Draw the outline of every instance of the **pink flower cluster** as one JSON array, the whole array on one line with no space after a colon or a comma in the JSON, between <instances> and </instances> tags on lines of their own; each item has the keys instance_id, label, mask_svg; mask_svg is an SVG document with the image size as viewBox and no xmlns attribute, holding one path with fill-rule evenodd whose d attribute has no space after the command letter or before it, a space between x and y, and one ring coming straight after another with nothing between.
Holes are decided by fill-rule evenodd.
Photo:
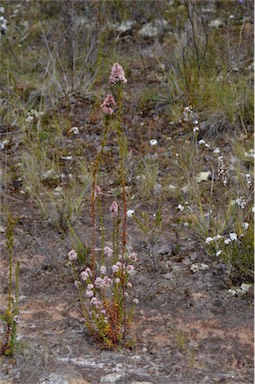
<instances>
[{"instance_id":1,"label":"pink flower cluster","mask_svg":"<svg viewBox=\"0 0 255 384\"><path fill-rule=\"evenodd\" d=\"M81 277L83 281L84 281L88 280L86 279L92 276L92 272L90 268L87 267L84 271L81 272Z\"/></svg>"},{"instance_id":2,"label":"pink flower cluster","mask_svg":"<svg viewBox=\"0 0 255 384\"><path fill-rule=\"evenodd\" d=\"M110 80L109 78L110 83L114 84L119 83L127 83L127 80L125 76L125 73L122 67L119 63L115 63L112 68L111 71Z\"/></svg>"},{"instance_id":3,"label":"pink flower cluster","mask_svg":"<svg viewBox=\"0 0 255 384\"><path fill-rule=\"evenodd\" d=\"M104 254L108 257L110 258L112 256L113 252L113 251L109 246L105 246L104 249Z\"/></svg>"},{"instance_id":4,"label":"pink flower cluster","mask_svg":"<svg viewBox=\"0 0 255 384\"><path fill-rule=\"evenodd\" d=\"M112 115L116 109L117 108L117 104L112 94L108 94L105 99L101 107L103 111L106 115Z\"/></svg>"},{"instance_id":5,"label":"pink flower cluster","mask_svg":"<svg viewBox=\"0 0 255 384\"><path fill-rule=\"evenodd\" d=\"M68 257L69 261L75 261L77 258L77 254L75 250L71 250L68 254Z\"/></svg>"},{"instance_id":6,"label":"pink flower cluster","mask_svg":"<svg viewBox=\"0 0 255 384\"><path fill-rule=\"evenodd\" d=\"M87 287L85 295L86 293L86 297L90 298L94 296L94 293L92 289L94 288L93 284L88 284Z\"/></svg>"},{"instance_id":7,"label":"pink flower cluster","mask_svg":"<svg viewBox=\"0 0 255 384\"><path fill-rule=\"evenodd\" d=\"M113 201L113 202L110 207L111 216L113 217L117 217L118 213L118 205L116 201Z\"/></svg>"},{"instance_id":8,"label":"pink flower cluster","mask_svg":"<svg viewBox=\"0 0 255 384\"><path fill-rule=\"evenodd\" d=\"M101 289L105 288L110 287L112 283L112 279L107 276L106 275L103 279L99 277L96 278L95 283L95 287Z\"/></svg>"},{"instance_id":9,"label":"pink flower cluster","mask_svg":"<svg viewBox=\"0 0 255 384\"><path fill-rule=\"evenodd\" d=\"M96 198L101 195L103 194L101 188L97 185L95 185L94 190L94 194L95 198Z\"/></svg>"}]
</instances>

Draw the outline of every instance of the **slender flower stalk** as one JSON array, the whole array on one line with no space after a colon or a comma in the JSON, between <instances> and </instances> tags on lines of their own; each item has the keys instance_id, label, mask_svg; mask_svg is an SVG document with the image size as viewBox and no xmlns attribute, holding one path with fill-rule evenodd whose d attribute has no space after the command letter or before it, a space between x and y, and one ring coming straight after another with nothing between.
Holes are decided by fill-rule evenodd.
<instances>
[{"instance_id":1,"label":"slender flower stalk","mask_svg":"<svg viewBox=\"0 0 255 384\"><path fill-rule=\"evenodd\" d=\"M127 331L131 323L135 307L138 302L135 298L131 304L129 313L127 313L127 301L132 300L131 292L132 286L129 280L131 276L135 274L135 268L133 264L137 260L137 256L135 252L127 252L126 248L126 215L125 168L125 138L122 129L122 85L127 82L123 68L116 62L112 69L110 79L110 84L116 84L117 103L111 94L108 94L101 107L105 115L105 126L104 135L100 152L97 155L93 167L93 176L91 196L92 204L92 208L91 212L92 220L91 257L91 266L78 273L75 266L77 255L74 250L69 252L68 257L72 267L75 281L75 285L78 291L84 316L85 324L94 336L107 347L112 348L117 345L127 345L125 340ZM109 215L113 220L112 243L112 248L105 246L105 237L103 229L104 227L101 198L103 194L97 183L97 175L99 171L103 153L106 142L108 129L111 125L111 119L114 117L118 101L118 111L116 116L117 124L113 125L113 129L117 127L116 132L118 141L122 195L122 207L117 201L113 201L109 208ZM101 232L102 238L101 263L96 258L96 212L100 217ZM120 222L122 225L122 233L120 233Z\"/></svg>"}]
</instances>

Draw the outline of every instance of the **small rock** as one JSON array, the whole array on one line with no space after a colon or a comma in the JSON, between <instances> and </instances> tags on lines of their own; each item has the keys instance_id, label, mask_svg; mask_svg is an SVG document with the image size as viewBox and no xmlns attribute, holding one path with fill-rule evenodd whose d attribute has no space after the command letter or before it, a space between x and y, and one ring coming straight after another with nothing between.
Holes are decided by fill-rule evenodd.
<instances>
[{"instance_id":1,"label":"small rock","mask_svg":"<svg viewBox=\"0 0 255 384\"><path fill-rule=\"evenodd\" d=\"M209 23L209 27L218 29L219 27L224 26L224 22L220 19L216 19L214 20L213 20Z\"/></svg>"},{"instance_id":2,"label":"small rock","mask_svg":"<svg viewBox=\"0 0 255 384\"><path fill-rule=\"evenodd\" d=\"M242 283L241 285L241 289L243 293L248 293L250 289L254 288L253 287L253 285L251 284Z\"/></svg>"},{"instance_id":3,"label":"small rock","mask_svg":"<svg viewBox=\"0 0 255 384\"><path fill-rule=\"evenodd\" d=\"M189 186L187 185L183 187L182 186L181 190L184 194L188 193L189 189Z\"/></svg>"},{"instance_id":4,"label":"small rock","mask_svg":"<svg viewBox=\"0 0 255 384\"><path fill-rule=\"evenodd\" d=\"M197 183L201 183L200 182L209 180L211 176L211 172L209 171L205 171L207 172L201 172L201 173L197 175L196 179Z\"/></svg>"},{"instance_id":5,"label":"small rock","mask_svg":"<svg viewBox=\"0 0 255 384\"><path fill-rule=\"evenodd\" d=\"M163 278L167 280L172 280L173 278L174 277L172 272L167 273L163 274Z\"/></svg>"},{"instance_id":6,"label":"small rock","mask_svg":"<svg viewBox=\"0 0 255 384\"><path fill-rule=\"evenodd\" d=\"M168 24L166 20L162 19L157 19L152 23L148 23L143 26L139 32L138 32L140 36L145 37L157 37L161 35L167 28Z\"/></svg>"},{"instance_id":7,"label":"small rock","mask_svg":"<svg viewBox=\"0 0 255 384\"><path fill-rule=\"evenodd\" d=\"M196 272L199 270L204 270L209 269L209 266L207 264L201 263L195 263L190 266L190 270L195 273Z\"/></svg>"},{"instance_id":8,"label":"small rock","mask_svg":"<svg viewBox=\"0 0 255 384\"><path fill-rule=\"evenodd\" d=\"M144 382L138 381L132 381L131 384L154 384L151 382L146 382L142 381Z\"/></svg>"},{"instance_id":9,"label":"small rock","mask_svg":"<svg viewBox=\"0 0 255 384\"><path fill-rule=\"evenodd\" d=\"M100 383L103 383L108 384L117 382L121 377L122 379L122 375L114 373L113 374L109 374L101 378Z\"/></svg>"},{"instance_id":10,"label":"small rock","mask_svg":"<svg viewBox=\"0 0 255 384\"><path fill-rule=\"evenodd\" d=\"M69 382L63 379L63 377L55 373L51 373L48 377L49 378L44 378L40 380L40 383L43 384L70 384Z\"/></svg>"},{"instance_id":11,"label":"small rock","mask_svg":"<svg viewBox=\"0 0 255 384\"><path fill-rule=\"evenodd\" d=\"M128 21L125 21L120 24L115 26L117 31L123 33L125 33L131 31L135 23L135 21L130 20L126 20Z\"/></svg>"}]
</instances>

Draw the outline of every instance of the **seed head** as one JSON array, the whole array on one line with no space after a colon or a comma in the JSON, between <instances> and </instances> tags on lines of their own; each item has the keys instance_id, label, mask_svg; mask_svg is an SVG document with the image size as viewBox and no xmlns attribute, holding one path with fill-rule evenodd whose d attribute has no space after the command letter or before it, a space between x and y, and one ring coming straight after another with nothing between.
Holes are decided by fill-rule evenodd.
<instances>
[{"instance_id":1,"label":"seed head","mask_svg":"<svg viewBox=\"0 0 255 384\"><path fill-rule=\"evenodd\" d=\"M115 201L111 204L110 208L111 216L113 217L117 217L118 213L118 205L116 201Z\"/></svg>"},{"instance_id":2,"label":"seed head","mask_svg":"<svg viewBox=\"0 0 255 384\"><path fill-rule=\"evenodd\" d=\"M119 63L115 63L112 68L111 71L110 79L110 83L114 84L119 83L127 83L127 80L125 76L125 73L122 67Z\"/></svg>"},{"instance_id":3,"label":"seed head","mask_svg":"<svg viewBox=\"0 0 255 384\"><path fill-rule=\"evenodd\" d=\"M112 94L108 94L105 99L101 106L101 107L103 111L106 115L112 115L116 109L117 108L117 104Z\"/></svg>"}]
</instances>

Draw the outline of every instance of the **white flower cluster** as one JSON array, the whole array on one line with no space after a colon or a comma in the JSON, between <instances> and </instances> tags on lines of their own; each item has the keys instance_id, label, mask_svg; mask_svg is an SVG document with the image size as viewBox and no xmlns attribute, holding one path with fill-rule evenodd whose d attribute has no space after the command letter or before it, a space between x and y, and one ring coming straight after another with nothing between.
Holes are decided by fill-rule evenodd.
<instances>
[{"instance_id":1,"label":"white flower cluster","mask_svg":"<svg viewBox=\"0 0 255 384\"><path fill-rule=\"evenodd\" d=\"M0 24L1 34L5 34L6 32L8 27L7 26L7 21L4 17L4 16L1 15L0 18ZM0 7L0 13L4 13L4 7Z\"/></svg>"},{"instance_id":2,"label":"white flower cluster","mask_svg":"<svg viewBox=\"0 0 255 384\"><path fill-rule=\"evenodd\" d=\"M185 107L183 111L183 120L187 122L190 121L190 120L193 116L192 106L187 106L189 107Z\"/></svg>"},{"instance_id":3,"label":"white flower cluster","mask_svg":"<svg viewBox=\"0 0 255 384\"><path fill-rule=\"evenodd\" d=\"M43 112L39 112L33 109L31 109L27 114L26 121L27 123L31 123L31 122L35 120L33 119L37 119L44 114Z\"/></svg>"},{"instance_id":4,"label":"white flower cluster","mask_svg":"<svg viewBox=\"0 0 255 384\"><path fill-rule=\"evenodd\" d=\"M207 245L208 244L209 244L222 238L224 237L220 235L217 235L213 237L207 237L205 241Z\"/></svg>"},{"instance_id":5,"label":"white flower cluster","mask_svg":"<svg viewBox=\"0 0 255 384\"><path fill-rule=\"evenodd\" d=\"M244 196L240 196L240 197L233 201L233 204L237 204L241 209L245 209L244 208L246 205L246 201Z\"/></svg>"}]
</instances>

